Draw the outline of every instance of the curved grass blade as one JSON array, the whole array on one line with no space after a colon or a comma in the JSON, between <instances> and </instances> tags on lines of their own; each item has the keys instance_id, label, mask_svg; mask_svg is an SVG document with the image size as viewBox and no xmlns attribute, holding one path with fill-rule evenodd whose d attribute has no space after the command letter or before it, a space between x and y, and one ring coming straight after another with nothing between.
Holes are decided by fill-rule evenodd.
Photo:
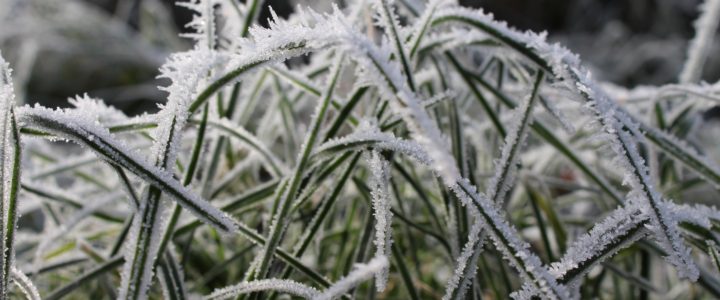
<instances>
[{"instance_id":1,"label":"curved grass blade","mask_svg":"<svg viewBox=\"0 0 720 300\"><path fill-rule=\"evenodd\" d=\"M25 296L27 300L41 300L40 294L35 286L29 278L19 270L14 267L11 270L11 275L15 284L18 286Z\"/></svg>"},{"instance_id":2,"label":"curved grass blade","mask_svg":"<svg viewBox=\"0 0 720 300\"><path fill-rule=\"evenodd\" d=\"M432 161L429 156L422 147L413 141L396 138L392 133L382 132L374 128L367 129L363 128L359 128L359 130L353 133L340 138L332 139L317 147L313 156L320 158L331 157L353 151L359 151L371 148L381 151L385 150L397 152L404 154L425 165L430 165Z\"/></svg>"},{"instance_id":3,"label":"curved grass blade","mask_svg":"<svg viewBox=\"0 0 720 300\"><path fill-rule=\"evenodd\" d=\"M207 300L219 300L232 298L244 294L263 291L276 291L308 299L313 299L318 296L319 292L315 289L311 287L294 281L281 279L266 279L262 280L259 280L244 282L217 290L202 299Z\"/></svg>"},{"instance_id":4,"label":"curved grass blade","mask_svg":"<svg viewBox=\"0 0 720 300\"><path fill-rule=\"evenodd\" d=\"M240 41L249 44L247 48L254 50L245 52L230 63L229 71L219 77L202 91L188 107L188 112L192 113L196 111L213 95L226 85L235 82L241 76L269 62L281 60L300 55L335 44L347 37L325 29L347 25L338 23L339 15L332 15L326 18L310 12L315 21L314 26L301 25L285 22L276 18L271 23L271 29L255 28L256 32L251 35L255 38L251 41L247 40ZM288 29L294 30L292 35L283 35L283 29ZM279 40L278 36L283 36Z\"/></svg>"},{"instance_id":5,"label":"curved grass blade","mask_svg":"<svg viewBox=\"0 0 720 300\"><path fill-rule=\"evenodd\" d=\"M357 264L356 269L352 271L343 278L315 297L312 297L316 300L329 300L337 298L362 283L362 282L371 278L377 273L389 267L389 261L387 257L375 257L365 264Z\"/></svg>"},{"instance_id":6,"label":"curved grass blade","mask_svg":"<svg viewBox=\"0 0 720 300\"><path fill-rule=\"evenodd\" d=\"M235 125L227 119L216 120L215 118L207 121L208 125L220 130L229 136L239 139L263 157L263 158L269 165L273 173L277 176L281 176L287 173L287 167L259 140L254 135L243 128Z\"/></svg>"},{"instance_id":7,"label":"curved grass blade","mask_svg":"<svg viewBox=\"0 0 720 300\"><path fill-rule=\"evenodd\" d=\"M18 119L26 126L43 130L58 136L67 138L86 146L111 164L118 165L128 170L137 176L157 187L180 203L183 207L191 212L201 220L224 231L232 231L235 223L231 218L199 197L180 185L169 172L149 164L134 152L112 138L108 131L91 123L70 116L62 111L56 111L43 108L34 108L24 107L18 110Z\"/></svg>"}]
</instances>

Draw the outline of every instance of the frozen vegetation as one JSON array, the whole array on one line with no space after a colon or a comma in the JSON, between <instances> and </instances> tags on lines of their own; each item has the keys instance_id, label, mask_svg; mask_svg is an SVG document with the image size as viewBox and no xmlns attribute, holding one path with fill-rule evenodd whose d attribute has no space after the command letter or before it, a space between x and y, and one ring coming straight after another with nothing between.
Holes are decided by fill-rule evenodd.
<instances>
[{"instance_id":1,"label":"frozen vegetation","mask_svg":"<svg viewBox=\"0 0 720 300\"><path fill-rule=\"evenodd\" d=\"M720 198L720 168L714 158L720 150L699 146L687 139L689 131L720 101L720 86L700 80L720 20L720 0L705 0L677 83L628 89L596 80L577 55L561 45L546 41L546 33L522 32L480 10L461 7L449 0L412 1L357 0L319 12L302 6L286 20L273 14L268 27L255 26L263 0L189 0L177 3L195 15L182 36L192 41L191 49L168 56L159 71L164 99L157 112L132 117L88 95L74 97L69 108L47 108L15 95L11 66L0 58L0 215L0 299L120 298L125 299L283 299L294 297L317 299L534 299L646 299L650 298L709 299L720 298L719 212L712 203ZM710 196L710 203L701 203L691 196L697 189Z\"/></svg>"}]
</instances>

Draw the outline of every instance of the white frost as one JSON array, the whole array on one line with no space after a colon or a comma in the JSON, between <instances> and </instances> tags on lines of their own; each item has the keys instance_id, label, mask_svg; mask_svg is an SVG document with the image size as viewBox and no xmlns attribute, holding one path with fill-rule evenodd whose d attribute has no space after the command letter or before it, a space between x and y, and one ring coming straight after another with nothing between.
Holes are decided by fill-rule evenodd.
<instances>
[{"instance_id":1,"label":"white frost","mask_svg":"<svg viewBox=\"0 0 720 300\"><path fill-rule=\"evenodd\" d=\"M203 298L209 300L217 300L233 298L239 295L259 291L273 291L285 293L305 298L312 298L317 296L319 292L314 288L308 286L294 281L281 279L265 279L245 282L216 290L211 294Z\"/></svg>"},{"instance_id":2,"label":"white frost","mask_svg":"<svg viewBox=\"0 0 720 300\"><path fill-rule=\"evenodd\" d=\"M367 264L357 264L354 270L350 272L347 276L338 281L320 294L311 298L315 300L327 300L336 299L342 296L346 292L359 285L364 281L385 270L389 267L389 262L388 258L384 256L372 258Z\"/></svg>"}]
</instances>

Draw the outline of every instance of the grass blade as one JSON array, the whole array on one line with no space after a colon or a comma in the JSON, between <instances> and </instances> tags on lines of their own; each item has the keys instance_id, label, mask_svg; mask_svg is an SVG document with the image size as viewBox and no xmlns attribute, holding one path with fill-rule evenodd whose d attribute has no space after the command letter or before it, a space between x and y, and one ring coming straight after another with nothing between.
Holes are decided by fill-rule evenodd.
<instances>
[{"instance_id":1,"label":"grass blade","mask_svg":"<svg viewBox=\"0 0 720 300\"><path fill-rule=\"evenodd\" d=\"M2 200L0 204L0 212L1 216L0 232L2 236L0 243L0 297L4 300L8 295L9 286L15 262L15 233L18 215L18 192L20 187L21 157L20 137L14 109L14 97L9 66L0 56L0 150L1 154L0 169L0 190L2 194Z\"/></svg>"}]
</instances>

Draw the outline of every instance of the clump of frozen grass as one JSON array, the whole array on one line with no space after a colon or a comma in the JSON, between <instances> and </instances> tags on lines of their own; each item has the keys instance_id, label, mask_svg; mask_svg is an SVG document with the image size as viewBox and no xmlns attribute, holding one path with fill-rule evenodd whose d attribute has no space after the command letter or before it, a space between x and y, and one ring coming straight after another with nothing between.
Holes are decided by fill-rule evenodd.
<instances>
[{"instance_id":1,"label":"clump of frozen grass","mask_svg":"<svg viewBox=\"0 0 720 300\"><path fill-rule=\"evenodd\" d=\"M679 115L666 104L648 111L642 100L619 103L615 97L647 98L654 101L717 101L715 85L698 85L698 64L717 24L716 1L707 1L687 63L693 78L674 85L625 91L594 79L571 50L546 42L544 33L520 32L481 11L460 7L448 1L360 1L345 11L339 6L324 14L305 8L285 21L274 15L267 28L252 25L264 1L193 0L180 3L195 13L186 35L196 43L191 50L170 55L160 75L170 80L167 99L158 112L134 118L85 95L71 100L75 108L59 109L26 106L15 109L9 66L1 62L0 100L2 201L0 299L22 292L28 299L105 296L127 299L165 298L272 299L284 294L313 299L370 298L379 293L384 298L539 298L549 299L646 297L661 292L668 283L707 297L720 297L718 270L705 268L706 262L717 262L716 229L720 211L687 198L692 187L706 189L710 199L717 198L720 170L705 151L685 142L688 133L663 120L673 117L673 124L692 123L701 106L690 106ZM42 228L16 228L18 205L42 217ZM307 63L284 63L290 58L307 54ZM21 150L20 137L29 141Z\"/></svg>"}]
</instances>

